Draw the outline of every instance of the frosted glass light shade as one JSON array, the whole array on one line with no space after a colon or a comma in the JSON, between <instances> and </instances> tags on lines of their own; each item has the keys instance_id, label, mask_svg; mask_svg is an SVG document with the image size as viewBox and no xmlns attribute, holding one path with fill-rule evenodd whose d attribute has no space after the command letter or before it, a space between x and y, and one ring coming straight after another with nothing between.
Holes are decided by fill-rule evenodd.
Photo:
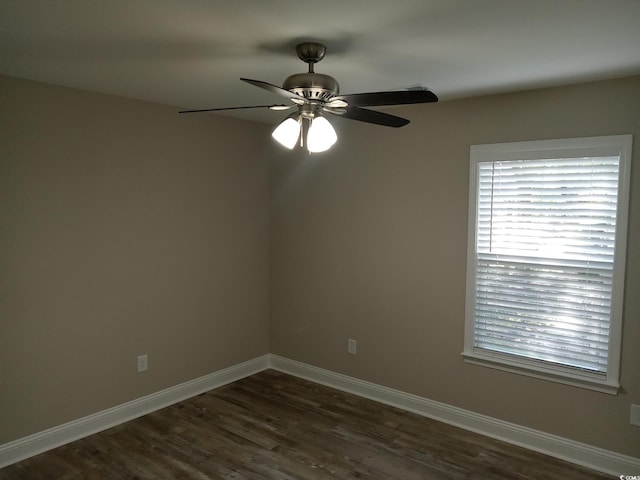
<instances>
[{"instance_id":1,"label":"frosted glass light shade","mask_svg":"<svg viewBox=\"0 0 640 480\"><path fill-rule=\"evenodd\" d=\"M282 145L291 150L296 144L300 134L300 126L297 120L291 117L288 117L276 127L272 133L272 137Z\"/></svg>"},{"instance_id":2,"label":"frosted glass light shade","mask_svg":"<svg viewBox=\"0 0 640 480\"><path fill-rule=\"evenodd\" d=\"M337 141L337 135L334 129L328 120L322 116L318 116L313 119L307 135L307 145L308 151L314 153L326 151Z\"/></svg>"}]
</instances>

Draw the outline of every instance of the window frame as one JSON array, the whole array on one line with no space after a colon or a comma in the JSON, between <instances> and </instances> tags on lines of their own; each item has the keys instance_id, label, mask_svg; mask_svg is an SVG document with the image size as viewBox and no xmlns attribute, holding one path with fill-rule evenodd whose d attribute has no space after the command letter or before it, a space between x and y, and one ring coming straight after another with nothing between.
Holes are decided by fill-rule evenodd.
<instances>
[{"instance_id":1,"label":"window frame","mask_svg":"<svg viewBox=\"0 0 640 480\"><path fill-rule=\"evenodd\" d=\"M610 394L617 394L619 388L625 270L626 262L632 135L604 136L477 145L470 146L469 206L468 229L465 318L464 348L462 354L465 362L598 391ZM475 326L478 194L479 186L479 164L483 162L518 160L534 160L548 158L572 158L619 155L620 161L619 168L614 261L613 265L607 372L602 375L516 356L474 348Z\"/></svg>"}]
</instances>

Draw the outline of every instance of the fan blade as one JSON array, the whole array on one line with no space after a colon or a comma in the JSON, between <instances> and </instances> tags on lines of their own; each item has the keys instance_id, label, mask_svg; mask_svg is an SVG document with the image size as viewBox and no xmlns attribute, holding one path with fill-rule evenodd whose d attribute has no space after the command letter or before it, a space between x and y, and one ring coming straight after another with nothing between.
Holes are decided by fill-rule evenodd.
<instances>
[{"instance_id":1,"label":"fan blade","mask_svg":"<svg viewBox=\"0 0 640 480\"><path fill-rule=\"evenodd\" d=\"M398 105L437 102L438 98L434 93L428 90L401 90L399 91L392 91L352 94L348 95L339 95L330 99L329 104L334 101L338 100L346 102L350 107L371 106Z\"/></svg>"},{"instance_id":2,"label":"fan blade","mask_svg":"<svg viewBox=\"0 0 640 480\"><path fill-rule=\"evenodd\" d=\"M338 108L337 109L325 108L324 111L346 118L379 125L398 128L411 123L407 119L372 110L356 107Z\"/></svg>"},{"instance_id":3,"label":"fan blade","mask_svg":"<svg viewBox=\"0 0 640 480\"><path fill-rule=\"evenodd\" d=\"M194 113L205 112L218 111L233 110L246 109L265 108L269 108L275 110L282 110L290 108L295 105L288 105L278 104L276 105L268 105L246 106L235 107L219 108L200 109L192 110L187 110L177 112L179 113Z\"/></svg>"},{"instance_id":4,"label":"fan blade","mask_svg":"<svg viewBox=\"0 0 640 480\"><path fill-rule=\"evenodd\" d=\"M307 99L301 96L277 86L262 81L249 79L245 78L241 78L241 80L255 86L262 88L271 92L285 97L290 99L294 102L298 104L306 103Z\"/></svg>"}]
</instances>

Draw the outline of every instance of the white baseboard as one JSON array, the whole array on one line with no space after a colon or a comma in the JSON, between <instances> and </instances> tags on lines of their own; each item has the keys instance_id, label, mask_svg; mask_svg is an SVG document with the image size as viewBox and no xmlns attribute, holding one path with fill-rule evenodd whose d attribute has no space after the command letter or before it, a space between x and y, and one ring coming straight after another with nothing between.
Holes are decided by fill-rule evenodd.
<instances>
[{"instance_id":1,"label":"white baseboard","mask_svg":"<svg viewBox=\"0 0 640 480\"><path fill-rule=\"evenodd\" d=\"M111 408L37 433L5 444L0 445L0 468L117 425L160 409L213 389L259 372L267 368L269 364L269 354L259 357L166 389Z\"/></svg>"},{"instance_id":2,"label":"white baseboard","mask_svg":"<svg viewBox=\"0 0 640 480\"><path fill-rule=\"evenodd\" d=\"M624 475L640 475L640 459L624 455L490 417L407 393L274 355L269 355L269 364L270 368L405 410L490 437L523 447L605 473L617 476Z\"/></svg>"},{"instance_id":3,"label":"white baseboard","mask_svg":"<svg viewBox=\"0 0 640 480\"><path fill-rule=\"evenodd\" d=\"M407 393L274 355L268 354L114 407L8 443L0 445L0 468L136 418L213 389L270 368L334 388L348 392L513 444L517 445L612 475L637 475L640 470L640 459L620 454L479 414Z\"/></svg>"}]
</instances>

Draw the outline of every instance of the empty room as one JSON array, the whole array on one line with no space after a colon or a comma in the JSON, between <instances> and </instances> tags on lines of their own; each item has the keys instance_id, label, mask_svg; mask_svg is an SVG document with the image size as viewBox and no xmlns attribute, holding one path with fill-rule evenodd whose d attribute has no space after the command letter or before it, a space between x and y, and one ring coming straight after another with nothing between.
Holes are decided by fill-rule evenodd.
<instances>
[{"instance_id":1,"label":"empty room","mask_svg":"<svg viewBox=\"0 0 640 480\"><path fill-rule=\"evenodd\" d=\"M0 9L0 479L557 479L640 478L640 299L640 2L633 0L448 0L348 1L7 0Z\"/></svg>"}]
</instances>

